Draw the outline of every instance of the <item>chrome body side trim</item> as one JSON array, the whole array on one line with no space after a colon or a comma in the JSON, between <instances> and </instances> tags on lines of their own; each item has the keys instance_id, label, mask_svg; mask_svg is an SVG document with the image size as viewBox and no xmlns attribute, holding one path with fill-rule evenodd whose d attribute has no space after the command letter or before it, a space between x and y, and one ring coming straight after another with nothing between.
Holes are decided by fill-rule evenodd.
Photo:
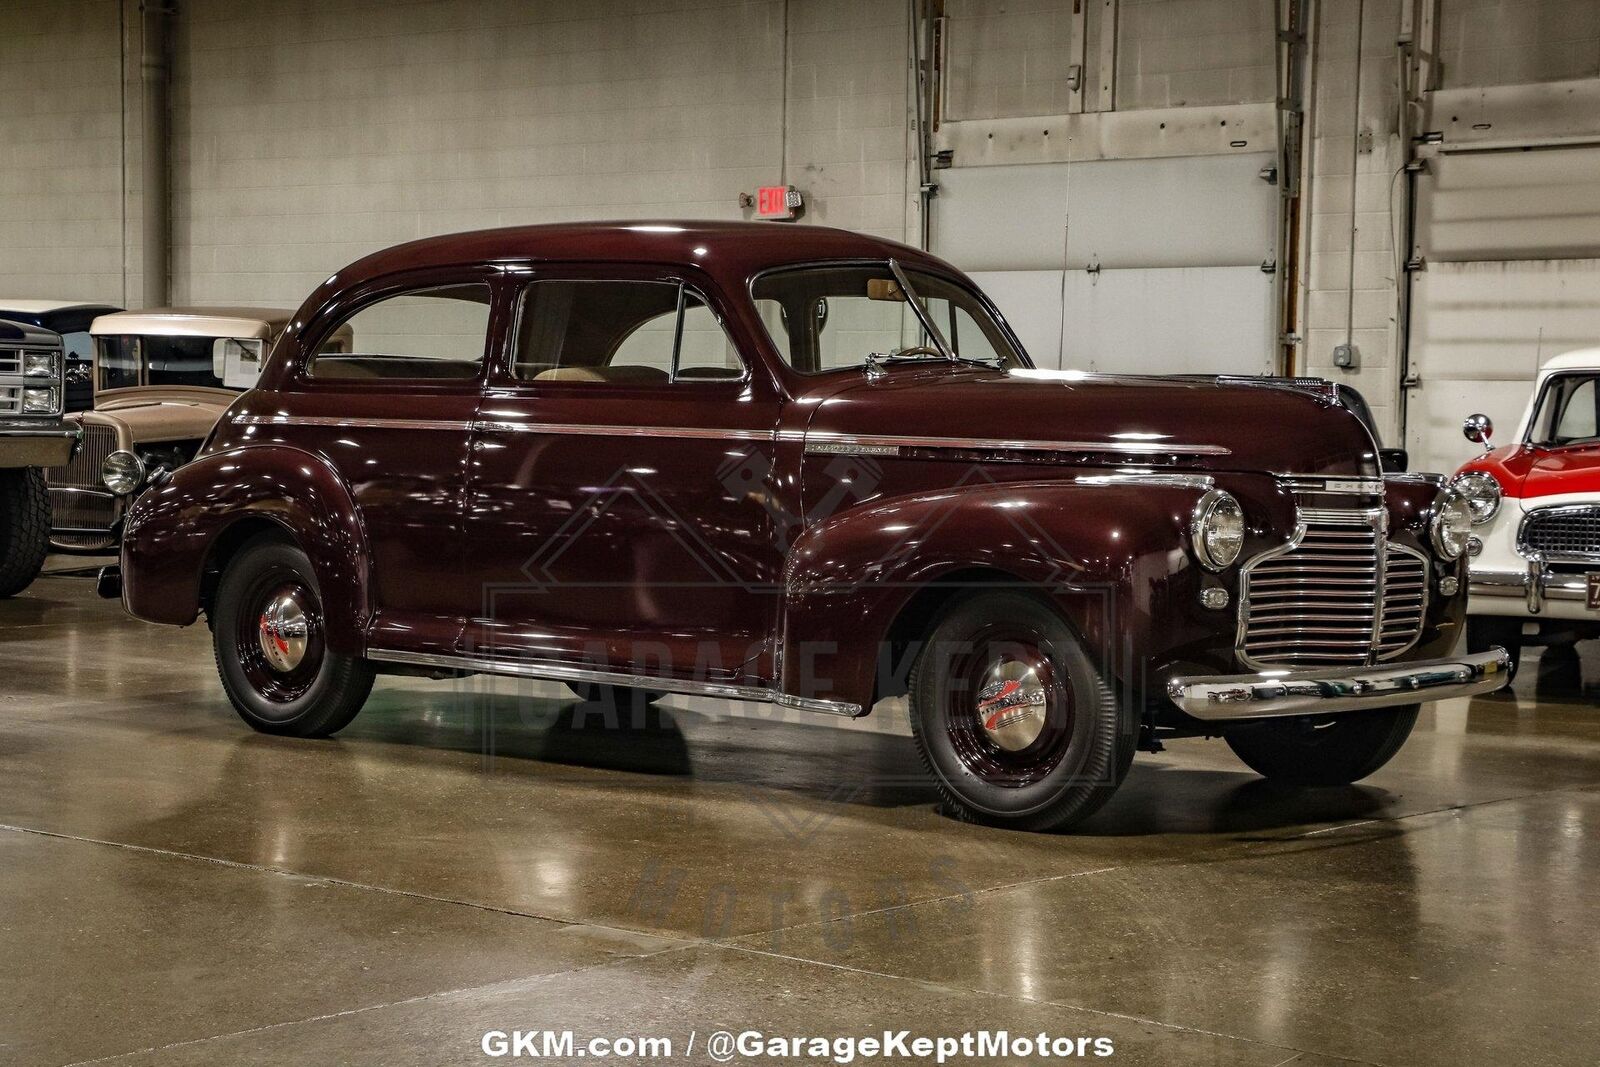
<instances>
[{"instance_id":1,"label":"chrome body side trim","mask_svg":"<svg viewBox=\"0 0 1600 1067\"><path fill-rule=\"evenodd\" d=\"M682 439L739 440L774 440L774 433L770 430L751 430L711 427L683 427L591 424L525 423L496 420L476 420L471 427L478 432L518 433L594 436L654 437Z\"/></svg>"},{"instance_id":2,"label":"chrome body side trim","mask_svg":"<svg viewBox=\"0 0 1600 1067\"><path fill-rule=\"evenodd\" d=\"M1286 717L1348 713L1420 702L1474 696L1502 689L1509 681L1509 655L1499 647L1486 652L1405 664L1299 671L1269 671L1251 675L1176 677L1168 681L1167 695L1182 712L1206 722L1233 722Z\"/></svg>"},{"instance_id":3,"label":"chrome body side trim","mask_svg":"<svg viewBox=\"0 0 1600 1067\"><path fill-rule=\"evenodd\" d=\"M803 435L808 449L814 444L888 446L903 448L941 448L992 451L1097 452L1139 455L1229 455L1232 450L1219 445L1141 440L1073 441L1068 440L1002 439L865 434L847 434L830 431L809 431Z\"/></svg>"},{"instance_id":4,"label":"chrome body side trim","mask_svg":"<svg viewBox=\"0 0 1600 1067\"><path fill-rule=\"evenodd\" d=\"M565 682L576 682L653 689L676 694L770 703L797 710L840 715L853 718L865 714L865 709L857 704L791 695L769 688L599 670L556 661L538 661L481 656L420 653L399 650L369 649L365 657L372 661Z\"/></svg>"},{"instance_id":5,"label":"chrome body side trim","mask_svg":"<svg viewBox=\"0 0 1600 1067\"><path fill-rule=\"evenodd\" d=\"M1212 489L1216 484L1213 476L1176 473L1167 473L1151 470L1139 470L1093 475L1079 475L1074 478L1075 484L1094 485L1133 484L1140 485L1197 489L1203 491Z\"/></svg>"},{"instance_id":6,"label":"chrome body side trim","mask_svg":"<svg viewBox=\"0 0 1600 1067\"><path fill-rule=\"evenodd\" d=\"M314 426L336 428L391 429L409 430L414 429L445 430L467 432L473 427L471 422L460 420L439 420L396 418L351 418L335 416L235 415L231 420L237 425L263 425Z\"/></svg>"}]
</instances>

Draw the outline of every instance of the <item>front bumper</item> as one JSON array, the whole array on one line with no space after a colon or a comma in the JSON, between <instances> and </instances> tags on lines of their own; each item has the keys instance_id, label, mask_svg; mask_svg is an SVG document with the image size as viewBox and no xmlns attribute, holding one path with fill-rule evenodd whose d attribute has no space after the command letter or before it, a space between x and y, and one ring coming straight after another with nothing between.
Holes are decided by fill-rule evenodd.
<instances>
[{"instance_id":1,"label":"front bumper","mask_svg":"<svg viewBox=\"0 0 1600 1067\"><path fill-rule=\"evenodd\" d=\"M1593 619L1598 617L1587 605L1587 574L1553 572L1543 561L1529 561L1525 571L1471 571L1469 582L1469 613L1474 614L1535 618L1543 616L1560 619Z\"/></svg>"},{"instance_id":2,"label":"front bumper","mask_svg":"<svg viewBox=\"0 0 1600 1067\"><path fill-rule=\"evenodd\" d=\"M1509 682L1509 655L1497 647L1489 651L1435 660L1320 670L1269 672L1247 675L1173 678L1168 684L1168 695L1175 705L1192 718L1212 722L1343 713L1489 693L1504 687Z\"/></svg>"},{"instance_id":3,"label":"front bumper","mask_svg":"<svg viewBox=\"0 0 1600 1067\"><path fill-rule=\"evenodd\" d=\"M82 433L76 428L57 421L37 423L0 422L0 468L58 466L71 460Z\"/></svg>"}]
</instances>

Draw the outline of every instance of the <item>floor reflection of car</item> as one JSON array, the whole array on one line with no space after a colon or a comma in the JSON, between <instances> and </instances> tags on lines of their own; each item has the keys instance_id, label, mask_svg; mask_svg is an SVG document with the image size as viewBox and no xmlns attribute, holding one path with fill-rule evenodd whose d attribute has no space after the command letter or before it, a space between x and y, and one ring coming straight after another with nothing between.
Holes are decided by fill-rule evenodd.
<instances>
[{"instance_id":1,"label":"floor reflection of car","mask_svg":"<svg viewBox=\"0 0 1600 1067\"><path fill-rule=\"evenodd\" d=\"M65 357L64 376L65 400L64 410L68 412L87 410L93 403L92 362L92 341L89 330L94 318L122 310L112 305L58 300L25 300L0 297L0 319L31 325L60 335Z\"/></svg>"},{"instance_id":2,"label":"floor reflection of car","mask_svg":"<svg viewBox=\"0 0 1600 1067\"><path fill-rule=\"evenodd\" d=\"M91 324L94 363L92 408L68 417L82 425L82 445L72 460L47 471L51 502L51 546L55 551L87 553L114 551L119 537L119 523L127 502L155 477L190 460L226 408L254 382L262 359L289 319L290 311L275 309L171 308L100 315Z\"/></svg>"},{"instance_id":3,"label":"floor reflection of car","mask_svg":"<svg viewBox=\"0 0 1600 1067\"><path fill-rule=\"evenodd\" d=\"M1554 357L1541 369L1527 410L1506 442L1495 447L1491 421L1484 415L1470 415L1463 429L1467 437L1487 450L1461 467L1452 484L1470 503L1473 526L1470 555L1469 649L1505 646L1515 662L1523 645L1569 646L1579 640L1600 637L1600 347Z\"/></svg>"}]
</instances>

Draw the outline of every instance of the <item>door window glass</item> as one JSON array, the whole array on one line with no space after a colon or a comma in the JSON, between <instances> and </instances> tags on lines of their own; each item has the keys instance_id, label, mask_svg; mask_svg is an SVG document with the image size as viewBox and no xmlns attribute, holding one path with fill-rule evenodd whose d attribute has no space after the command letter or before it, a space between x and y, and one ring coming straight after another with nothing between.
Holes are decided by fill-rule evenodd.
<instances>
[{"instance_id":1,"label":"door window glass","mask_svg":"<svg viewBox=\"0 0 1600 1067\"><path fill-rule=\"evenodd\" d=\"M514 367L515 376L522 380L645 385L687 381L739 379L743 376L743 363L712 310L695 294L670 282L550 280L533 283L525 294Z\"/></svg>"},{"instance_id":2,"label":"door window glass","mask_svg":"<svg viewBox=\"0 0 1600 1067\"><path fill-rule=\"evenodd\" d=\"M483 365L489 323L491 292L486 284L466 284L406 292L367 304L348 317L320 343L308 366L308 373L317 378L348 379L469 379L477 377Z\"/></svg>"}]
</instances>

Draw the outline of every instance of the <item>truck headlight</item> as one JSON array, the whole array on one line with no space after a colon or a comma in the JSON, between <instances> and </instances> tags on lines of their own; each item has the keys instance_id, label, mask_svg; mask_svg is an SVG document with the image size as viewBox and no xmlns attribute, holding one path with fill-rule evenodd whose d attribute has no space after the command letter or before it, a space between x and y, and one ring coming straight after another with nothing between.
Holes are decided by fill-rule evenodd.
<instances>
[{"instance_id":1,"label":"truck headlight","mask_svg":"<svg viewBox=\"0 0 1600 1067\"><path fill-rule=\"evenodd\" d=\"M58 409L57 390L52 387L24 387L23 392L23 403L22 410L23 414L54 414Z\"/></svg>"},{"instance_id":2,"label":"truck headlight","mask_svg":"<svg viewBox=\"0 0 1600 1067\"><path fill-rule=\"evenodd\" d=\"M134 454L125 450L118 450L111 453L104 461L101 469L102 481L110 491L118 495L129 495L143 482L145 471L144 463Z\"/></svg>"},{"instance_id":3,"label":"truck headlight","mask_svg":"<svg viewBox=\"0 0 1600 1067\"><path fill-rule=\"evenodd\" d=\"M1472 511L1469 502L1451 488L1447 488L1436 502L1431 527L1431 540L1437 554L1445 560L1456 560L1466 549L1473 523Z\"/></svg>"},{"instance_id":4,"label":"truck headlight","mask_svg":"<svg viewBox=\"0 0 1600 1067\"><path fill-rule=\"evenodd\" d=\"M1451 488L1466 501L1471 514L1472 525L1481 525L1488 522L1498 512L1502 498L1502 488L1493 476L1484 472L1467 472L1452 481Z\"/></svg>"},{"instance_id":5,"label":"truck headlight","mask_svg":"<svg viewBox=\"0 0 1600 1067\"><path fill-rule=\"evenodd\" d=\"M1191 521L1191 538L1195 555L1201 564L1209 569L1219 570L1234 563L1242 551L1245 529L1243 511L1237 500L1230 493L1217 489L1211 489L1204 494L1196 504Z\"/></svg>"},{"instance_id":6,"label":"truck headlight","mask_svg":"<svg viewBox=\"0 0 1600 1067\"><path fill-rule=\"evenodd\" d=\"M23 361L23 376L28 377L37 377L54 378L56 374L56 361L54 353L44 352L40 353L25 353Z\"/></svg>"}]
</instances>

